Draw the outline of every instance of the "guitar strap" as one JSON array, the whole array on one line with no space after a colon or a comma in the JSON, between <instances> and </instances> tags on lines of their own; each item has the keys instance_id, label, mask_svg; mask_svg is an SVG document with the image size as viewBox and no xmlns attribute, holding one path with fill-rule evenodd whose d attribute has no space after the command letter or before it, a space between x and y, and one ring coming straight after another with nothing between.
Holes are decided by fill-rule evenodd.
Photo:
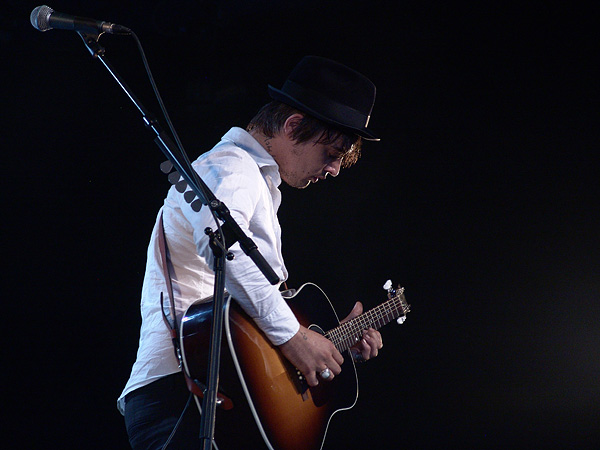
<instances>
[{"instance_id":1,"label":"guitar strap","mask_svg":"<svg viewBox=\"0 0 600 450\"><path fill-rule=\"evenodd\" d=\"M186 371L182 369L183 361L180 345L178 327L176 314L171 276L167 260L167 246L163 220L163 213L161 212L159 223L159 233L158 240L162 263L164 276L170 303L169 310L169 316L168 318L164 308L164 297L162 291L160 297L161 309L163 320L169 330L176 357L183 372L185 376L186 383L188 390L198 397L202 398L204 394L202 389L187 375Z\"/></svg>"},{"instance_id":2,"label":"guitar strap","mask_svg":"<svg viewBox=\"0 0 600 450\"><path fill-rule=\"evenodd\" d=\"M164 322L169 330L171 338L173 343L175 354L179 363L179 367L182 368L182 359L178 336L178 328L175 308L172 281L167 260L167 247L163 219L163 213L161 212L159 223L159 233L158 240L166 286L167 286L167 291L170 302L169 309L169 317L166 315L164 305L164 297L162 291L160 297L161 311Z\"/></svg>"}]
</instances>

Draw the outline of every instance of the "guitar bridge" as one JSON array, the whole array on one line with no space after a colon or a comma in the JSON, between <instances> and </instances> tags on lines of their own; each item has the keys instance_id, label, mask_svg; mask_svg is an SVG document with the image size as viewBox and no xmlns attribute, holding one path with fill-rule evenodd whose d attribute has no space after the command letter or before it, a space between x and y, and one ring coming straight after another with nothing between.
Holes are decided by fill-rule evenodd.
<instances>
[{"instance_id":1,"label":"guitar bridge","mask_svg":"<svg viewBox=\"0 0 600 450\"><path fill-rule=\"evenodd\" d=\"M304 376L301 371L294 367L295 372L295 376L292 377L295 386L298 392L302 397L304 401L308 400L308 391L309 387Z\"/></svg>"}]
</instances>

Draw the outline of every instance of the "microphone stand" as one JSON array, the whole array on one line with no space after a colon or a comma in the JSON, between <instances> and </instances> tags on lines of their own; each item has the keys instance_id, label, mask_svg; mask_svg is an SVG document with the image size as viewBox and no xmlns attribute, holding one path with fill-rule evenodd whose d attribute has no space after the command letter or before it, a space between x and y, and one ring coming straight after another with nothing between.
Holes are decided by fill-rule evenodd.
<instances>
[{"instance_id":1,"label":"microphone stand","mask_svg":"<svg viewBox=\"0 0 600 450\"><path fill-rule=\"evenodd\" d=\"M223 311L225 283L225 260L234 257L227 250L229 246L238 241L244 253L250 257L273 286L280 281L277 275L260 253L256 245L241 229L231 216L225 204L216 198L191 165L182 148L178 148L160 127L156 119L152 118L148 112L113 68L104 56L105 50L98 43L99 35L78 32L93 57L100 60L140 112L146 126L156 134L155 142L201 202L212 210L222 222L223 237L209 229L205 231L210 239L210 246L214 255L215 281L213 307L213 324L211 330L207 386L203 394L200 434L203 450L210 450L214 439L214 432L218 389L221 342L223 322Z\"/></svg>"}]
</instances>

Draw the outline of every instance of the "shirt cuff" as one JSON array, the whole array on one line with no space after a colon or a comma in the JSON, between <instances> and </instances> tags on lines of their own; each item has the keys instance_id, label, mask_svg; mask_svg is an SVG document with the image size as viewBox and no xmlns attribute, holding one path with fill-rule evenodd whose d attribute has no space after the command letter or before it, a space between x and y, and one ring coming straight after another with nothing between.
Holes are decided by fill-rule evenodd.
<instances>
[{"instance_id":1,"label":"shirt cuff","mask_svg":"<svg viewBox=\"0 0 600 450\"><path fill-rule=\"evenodd\" d=\"M294 336L298 332L300 325L297 319L287 303L282 300L278 306L271 313L264 317L254 319L260 329L264 332L274 346L282 345Z\"/></svg>"}]
</instances>

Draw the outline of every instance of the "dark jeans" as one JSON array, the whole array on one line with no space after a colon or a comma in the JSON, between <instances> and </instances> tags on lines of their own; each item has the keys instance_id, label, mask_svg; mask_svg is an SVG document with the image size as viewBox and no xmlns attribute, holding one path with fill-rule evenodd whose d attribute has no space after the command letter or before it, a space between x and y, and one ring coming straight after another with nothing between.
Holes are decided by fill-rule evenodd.
<instances>
[{"instance_id":1,"label":"dark jeans","mask_svg":"<svg viewBox=\"0 0 600 450\"><path fill-rule=\"evenodd\" d=\"M201 448L201 441L199 440L200 416L197 406L188 389L182 372L165 377L127 394L125 402L125 422L129 440L133 450L161 450L173 430L189 400L185 413L167 449L172 450L197 450Z\"/></svg>"}]
</instances>

